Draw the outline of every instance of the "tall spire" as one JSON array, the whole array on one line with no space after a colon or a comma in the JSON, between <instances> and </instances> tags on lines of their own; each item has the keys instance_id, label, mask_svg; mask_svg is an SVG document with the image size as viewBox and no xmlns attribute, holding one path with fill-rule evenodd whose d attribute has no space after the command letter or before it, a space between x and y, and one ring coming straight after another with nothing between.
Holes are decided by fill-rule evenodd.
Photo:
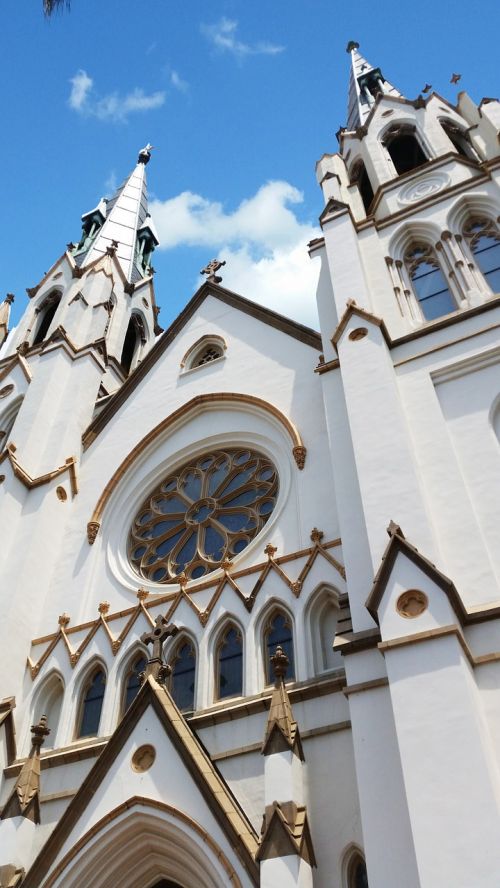
<instances>
[{"instance_id":1,"label":"tall spire","mask_svg":"<svg viewBox=\"0 0 500 888\"><path fill-rule=\"evenodd\" d=\"M349 82L347 131L352 131L363 125L369 114L378 92L401 97L401 93L390 83L385 79L380 69L373 66L359 53L359 44L354 41L349 41L346 51L351 55L351 68Z\"/></svg>"},{"instance_id":2,"label":"tall spire","mask_svg":"<svg viewBox=\"0 0 500 888\"><path fill-rule=\"evenodd\" d=\"M83 235L73 254L76 263L83 268L111 250L115 250L115 254L128 282L135 283L151 274L150 261L153 250L159 243L155 228L148 211L146 166L151 156L152 145L148 145L140 151L135 169L116 191L110 200L101 199L97 207L82 216Z\"/></svg>"}]
</instances>

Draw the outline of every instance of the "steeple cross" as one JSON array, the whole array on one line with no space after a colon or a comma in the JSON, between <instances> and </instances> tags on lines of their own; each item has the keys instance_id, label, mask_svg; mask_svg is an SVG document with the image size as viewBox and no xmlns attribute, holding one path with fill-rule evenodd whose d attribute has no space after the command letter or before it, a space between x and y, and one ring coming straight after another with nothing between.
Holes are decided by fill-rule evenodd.
<instances>
[{"instance_id":1,"label":"steeple cross","mask_svg":"<svg viewBox=\"0 0 500 888\"><path fill-rule=\"evenodd\" d=\"M207 275L207 282L218 283L222 282L222 277L217 275L217 273L226 263L226 261L221 261L217 259L212 259L200 272L200 274Z\"/></svg>"},{"instance_id":2,"label":"steeple cross","mask_svg":"<svg viewBox=\"0 0 500 888\"><path fill-rule=\"evenodd\" d=\"M150 632L143 633L140 640L146 645L153 644L153 655L152 659L162 661L163 645L164 641L169 637L173 637L178 632L178 628L173 624L168 624L166 619L161 614L156 617L155 626Z\"/></svg>"}]
</instances>

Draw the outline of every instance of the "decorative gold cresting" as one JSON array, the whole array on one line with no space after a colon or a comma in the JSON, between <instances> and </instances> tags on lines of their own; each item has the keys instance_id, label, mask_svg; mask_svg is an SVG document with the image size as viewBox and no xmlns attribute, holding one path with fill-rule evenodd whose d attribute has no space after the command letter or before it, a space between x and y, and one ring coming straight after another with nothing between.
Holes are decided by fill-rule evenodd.
<instances>
[{"instance_id":1,"label":"decorative gold cresting","mask_svg":"<svg viewBox=\"0 0 500 888\"><path fill-rule=\"evenodd\" d=\"M237 405L242 404L257 408L273 416L287 432L292 442L292 452L298 469L304 468L307 451L296 427L279 409L269 402L254 396L240 393L223 392L221 393L210 393L198 395L172 413L154 428L139 442L122 462L105 487L95 507L87 528L92 524L92 533L88 534L89 544L93 543L101 525L103 512L112 494L121 480L131 467L135 461L154 440L181 420L198 411L202 408L228 403ZM84 435L84 447L87 446ZM94 536L94 528L96 524L97 528Z\"/></svg>"},{"instance_id":2,"label":"decorative gold cresting","mask_svg":"<svg viewBox=\"0 0 500 888\"><path fill-rule=\"evenodd\" d=\"M328 565L345 580L345 569L333 552L342 545L339 539L323 543L323 533L315 528L311 533L312 546L295 552L276 557L276 549L271 558L268 551L264 561L250 567L236 570L229 559L225 559L220 573L208 576L200 582L180 583L178 577L175 582L166 587L163 595L151 595L147 589L139 588L136 593L137 604L127 610L104 614L100 612L96 620L68 628L70 616L63 614L59 619L58 630L53 634L34 639L32 645L42 651L34 661L28 656L28 665L32 679L36 678L58 644L62 643L66 650L72 666L76 664L96 634L104 631L115 656L139 619L144 618L149 626L154 627L156 614L161 610L167 622L171 622L181 603L187 603L199 621L202 627L206 626L224 590L229 587L248 612L252 611L257 597L271 575L275 575L298 597L311 570L319 558L325 570ZM74 636L79 641L78 647L74 650L69 640ZM240 579L253 576L250 593L247 580L240 584ZM299 562L298 572L290 571L288 565ZM113 624L118 627L113 633ZM202 594L198 604L198 593Z\"/></svg>"},{"instance_id":3,"label":"decorative gold cresting","mask_svg":"<svg viewBox=\"0 0 500 888\"><path fill-rule=\"evenodd\" d=\"M31 820L35 823L40 823L40 805L39 801L40 789L40 749L46 737L50 734L50 730L47 726L47 717L42 715L39 722L31 727L32 739L32 745L29 757L23 765L14 787L2 811L0 818L5 819L12 817L21 816Z\"/></svg>"},{"instance_id":4,"label":"decorative gold cresting","mask_svg":"<svg viewBox=\"0 0 500 888\"><path fill-rule=\"evenodd\" d=\"M16 457L16 446L11 442L0 455L0 463L5 460L9 461L15 476L30 490L48 483L62 474L68 471L72 494L75 496L78 492L78 487L76 471L76 461L75 457L69 457L63 465L47 473L34 477L30 476L28 472L21 466Z\"/></svg>"}]
</instances>

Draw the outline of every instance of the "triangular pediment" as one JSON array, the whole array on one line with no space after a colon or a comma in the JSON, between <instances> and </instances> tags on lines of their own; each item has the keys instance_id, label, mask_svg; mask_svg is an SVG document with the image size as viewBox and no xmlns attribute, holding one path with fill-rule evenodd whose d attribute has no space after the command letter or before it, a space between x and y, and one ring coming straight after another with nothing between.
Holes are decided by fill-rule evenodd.
<instances>
[{"instance_id":1,"label":"triangular pediment","mask_svg":"<svg viewBox=\"0 0 500 888\"><path fill-rule=\"evenodd\" d=\"M365 604L369 612L382 629L382 636L393 635L402 635L406 632L420 631L452 623L462 626L468 621L468 614L453 582L407 540L399 526L391 522L388 530L390 537L370 593Z\"/></svg>"},{"instance_id":2,"label":"triangular pediment","mask_svg":"<svg viewBox=\"0 0 500 888\"><path fill-rule=\"evenodd\" d=\"M237 294L215 283L205 281L183 310L158 340L134 371L89 426L83 435L84 443L93 441L113 416L128 399L142 381L147 377L151 370L196 314L205 301L211 297L237 310L319 352L323 348L320 334L314 330Z\"/></svg>"},{"instance_id":3,"label":"triangular pediment","mask_svg":"<svg viewBox=\"0 0 500 888\"><path fill-rule=\"evenodd\" d=\"M234 867L246 874L252 884L258 884L258 866L255 859L258 848L257 835L229 788L164 687L149 676L29 871L25 883L26 888L40 888L55 868L62 868L76 846L80 847L119 811L136 804L166 807L194 825L198 831L209 836Z\"/></svg>"}]
</instances>

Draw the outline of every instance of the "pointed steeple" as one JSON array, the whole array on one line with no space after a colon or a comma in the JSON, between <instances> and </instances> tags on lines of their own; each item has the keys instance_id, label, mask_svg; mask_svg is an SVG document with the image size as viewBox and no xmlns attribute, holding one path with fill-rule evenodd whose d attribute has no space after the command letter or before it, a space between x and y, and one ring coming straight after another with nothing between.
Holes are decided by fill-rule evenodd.
<instances>
[{"instance_id":1,"label":"pointed steeple","mask_svg":"<svg viewBox=\"0 0 500 888\"><path fill-rule=\"evenodd\" d=\"M159 241L152 220L148 212L146 166L150 159L152 146L148 144L139 154L136 167L125 181L118 188L111 200L101 199L96 208L82 216L83 235L73 254L76 263L81 267L85 267L103 255L113 250L129 284L151 276L150 258Z\"/></svg>"},{"instance_id":2,"label":"pointed steeple","mask_svg":"<svg viewBox=\"0 0 500 888\"><path fill-rule=\"evenodd\" d=\"M383 76L381 69L370 64L359 52L359 43L350 40L346 50L351 56L351 68L349 81L347 131L352 131L364 124L375 101L376 95L380 92L394 96L402 97L401 93L390 83Z\"/></svg>"},{"instance_id":3,"label":"pointed steeple","mask_svg":"<svg viewBox=\"0 0 500 888\"><path fill-rule=\"evenodd\" d=\"M11 305L14 301L14 295L9 293L6 297L3 303L0 304L0 347L7 337L10 314L10 309Z\"/></svg>"}]
</instances>

